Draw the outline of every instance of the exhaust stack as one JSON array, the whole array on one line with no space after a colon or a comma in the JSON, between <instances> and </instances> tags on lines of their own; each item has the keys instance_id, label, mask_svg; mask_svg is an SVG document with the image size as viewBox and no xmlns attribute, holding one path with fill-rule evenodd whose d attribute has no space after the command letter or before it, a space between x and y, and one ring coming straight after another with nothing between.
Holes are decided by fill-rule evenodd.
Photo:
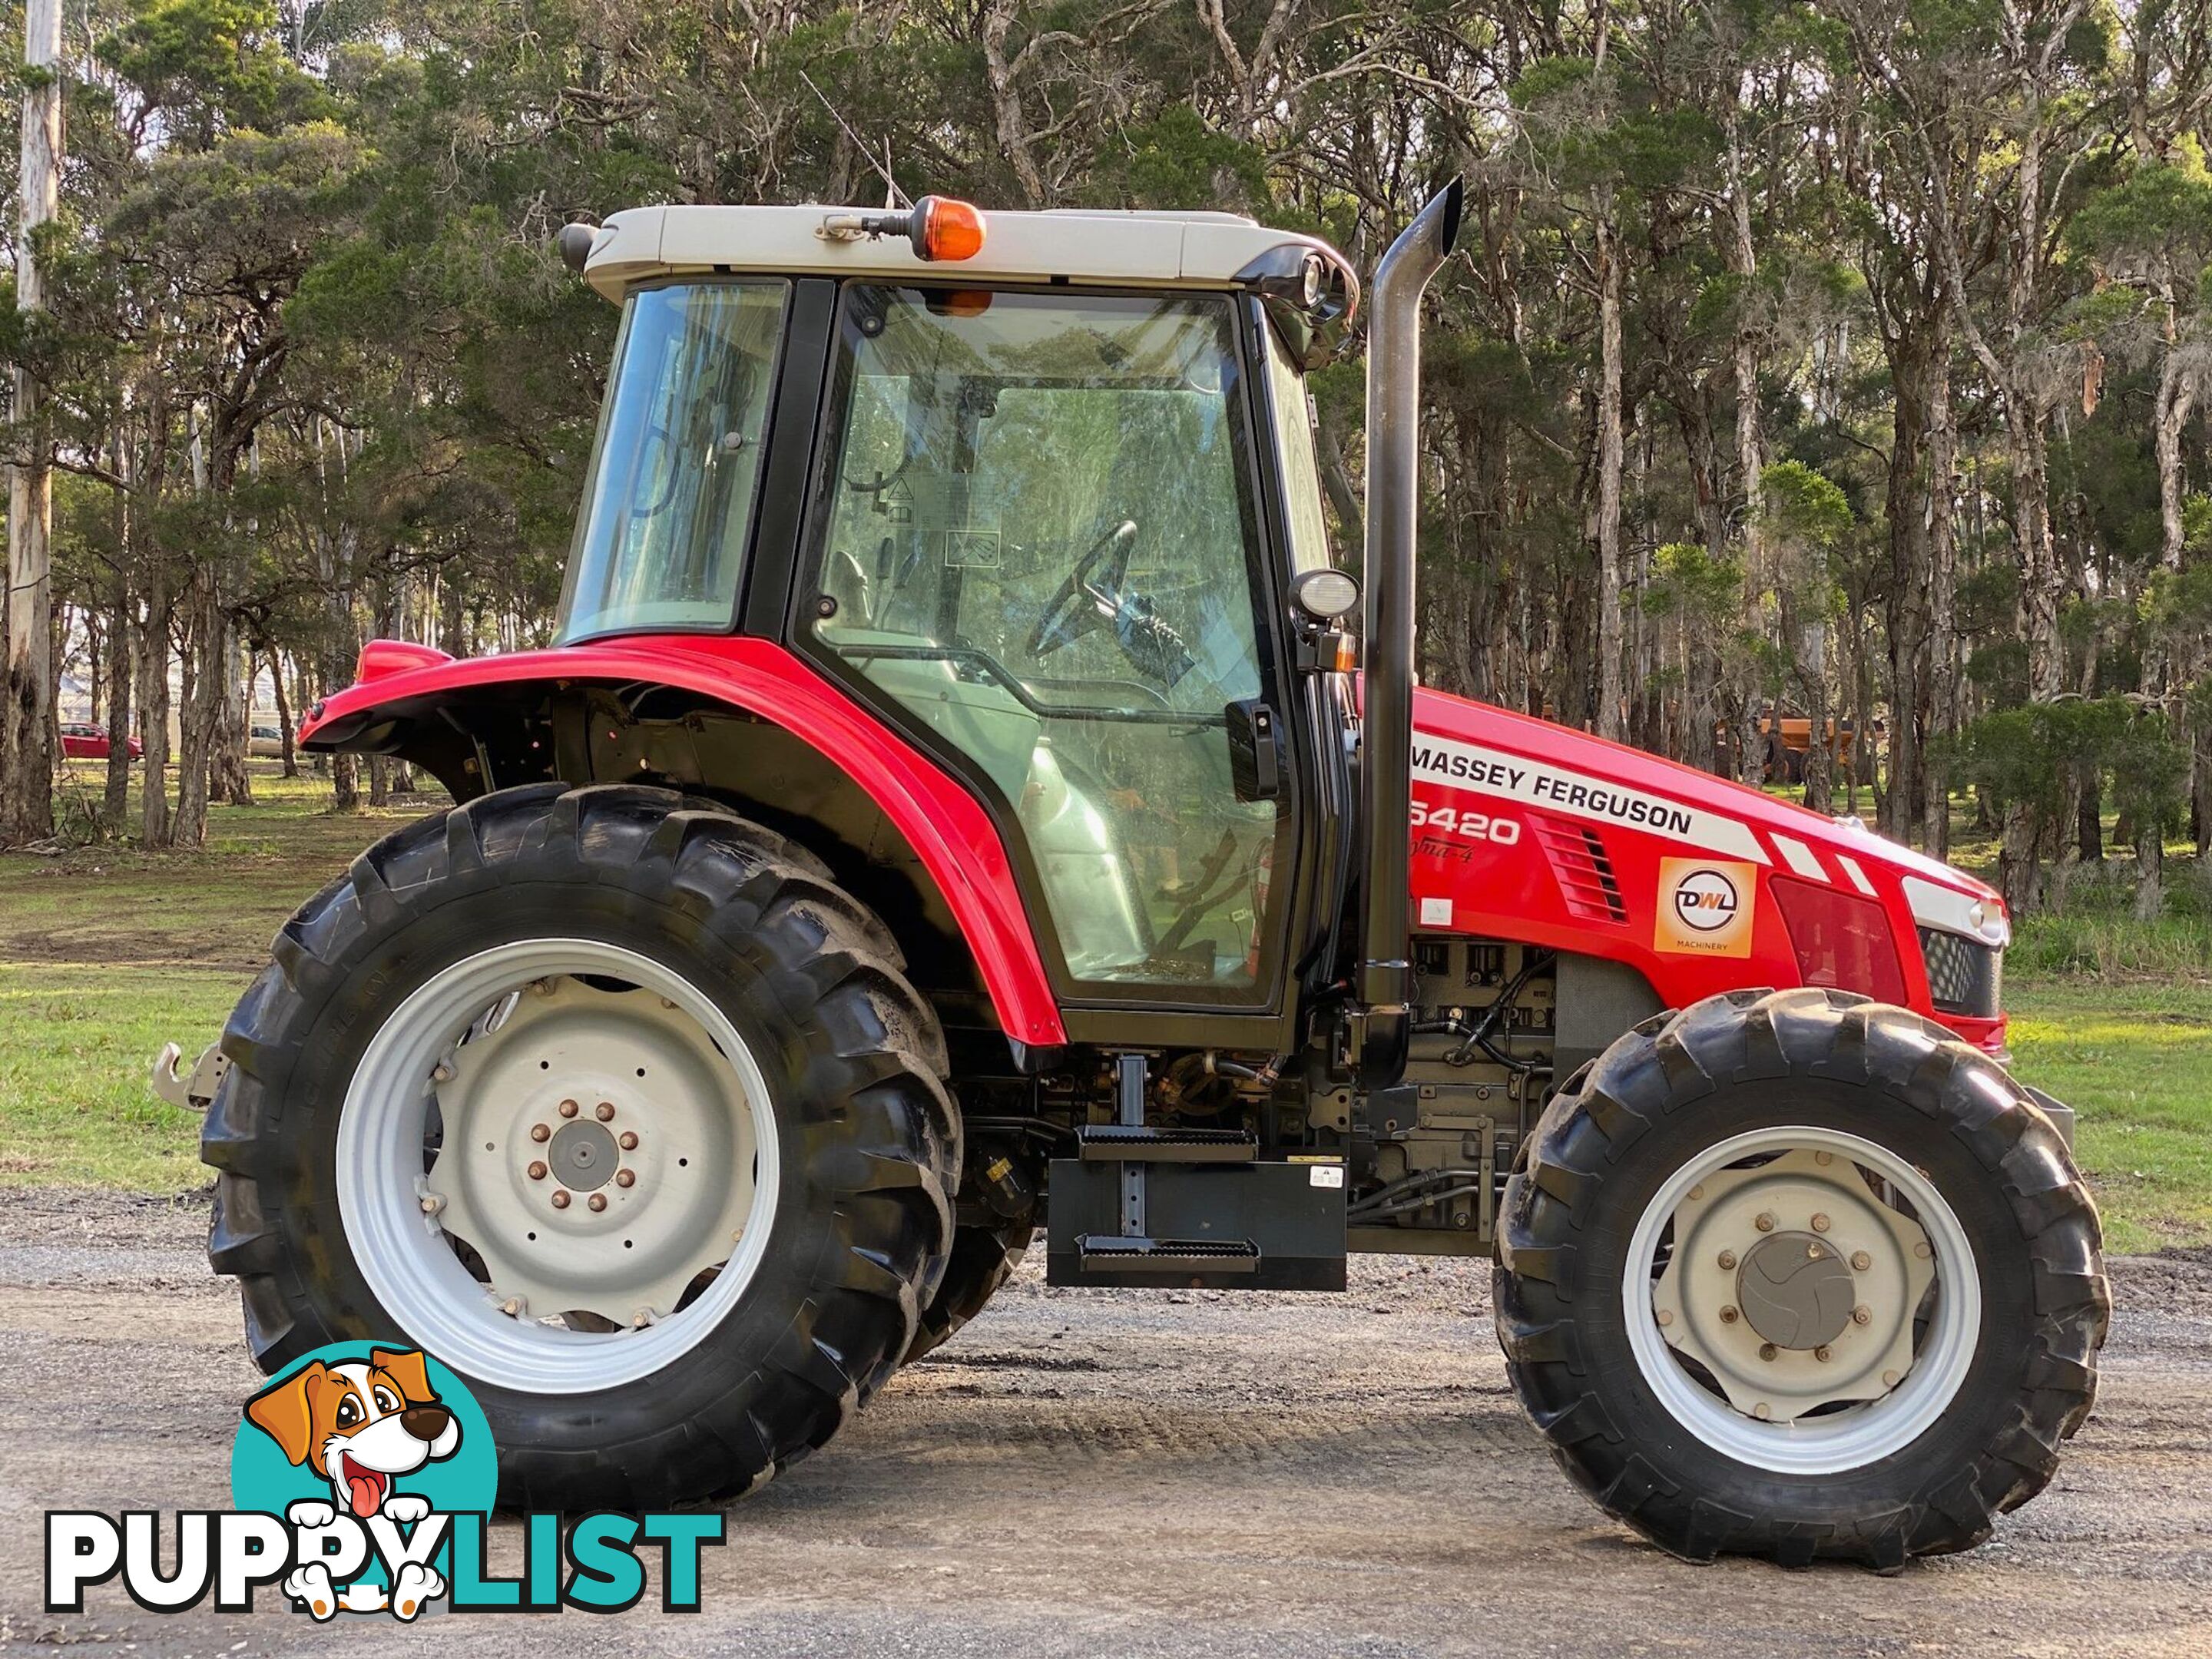
<instances>
[{"instance_id":1,"label":"exhaust stack","mask_svg":"<svg viewBox=\"0 0 2212 1659\"><path fill-rule=\"evenodd\" d=\"M1419 478L1420 303L1426 288L1453 248L1462 216L1462 184L1456 179L1433 197L1388 249L1376 271L1369 338L1364 577L1364 696L1361 763L1362 805L1370 842L1356 993L1365 1018L1358 1063L1369 1088L1395 1085L1402 1074L1407 1048L1413 977L1409 961L1408 852Z\"/></svg>"}]
</instances>

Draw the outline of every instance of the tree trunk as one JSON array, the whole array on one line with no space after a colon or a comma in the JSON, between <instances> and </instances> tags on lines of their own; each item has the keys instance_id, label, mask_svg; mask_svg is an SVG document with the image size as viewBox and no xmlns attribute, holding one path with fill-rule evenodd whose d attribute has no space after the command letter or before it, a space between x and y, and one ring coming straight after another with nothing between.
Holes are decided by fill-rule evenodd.
<instances>
[{"instance_id":1,"label":"tree trunk","mask_svg":"<svg viewBox=\"0 0 2212 1659\"><path fill-rule=\"evenodd\" d=\"M106 649L107 723L109 746L101 817L106 833L118 838L125 832L131 763L129 753L132 720L133 642L135 629L127 581L118 570L112 587L112 606L105 632Z\"/></svg>"},{"instance_id":2,"label":"tree trunk","mask_svg":"<svg viewBox=\"0 0 2212 1659\"><path fill-rule=\"evenodd\" d=\"M168 590L167 572L157 556L152 562L138 652L140 721L143 744L141 784L141 843L149 849L172 845L173 827L167 798L171 702L169 684L169 633L173 605Z\"/></svg>"},{"instance_id":3,"label":"tree trunk","mask_svg":"<svg viewBox=\"0 0 2212 1659\"><path fill-rule=\"evenodd\" d=\"M252 805L251 774L246 763L250 747L252 671L252 652L243 647L239 624L234 617L224 617L217 637L221 676L216 726L211 739L210 799L228 805Z\"/></svg>"},{"instance_id":4,"label":"tree trunk","mask_svg":"<svg viewBox=\"0 0 2212 1659\"><path fill-rule=\"evenodd\" d=\"M287 779L295 779L300 775L290 702L286 684L285 665L282 653L271 644L267 650L282 753L282 775Z\"/></svg>"},{"instance_id":5,"label":"tree trunk","mask_svg":"<svg viewBox=\"0 0 2212 1659\"><path fill-rule=\"evenodd\" d=\"M5 701L0 710L0 840L34 840L52 834L56 686L52 647L51 544L52 483L48 444L34 380L20 368L14 374L12 420L28 434L29 452L24 464L10 469L9 536L6 564ZM44 310L43 277L33 255L39 231L58 213L59 162L63 142L62 21L60 0L26 0L15 304L24 312Z\"/></svg>"},{"instance_id":6,"label":"tree trunk","mask_svg":"<svg viewBox=\"0 0 2212 1659\"><path fill-rule=\"evenodd\" d=\"M1615 228L1601 212L1596 225L1596 257L1600 316L1600 377L1596 425L1596 539L1598 567L1598 608L1595 729L1601 736L1620 741L1625 738L1622 663L1623 633L1621 552L1621 509L1624 459L1623 362L1624 264Z\"/></svg>"}]
</instances>

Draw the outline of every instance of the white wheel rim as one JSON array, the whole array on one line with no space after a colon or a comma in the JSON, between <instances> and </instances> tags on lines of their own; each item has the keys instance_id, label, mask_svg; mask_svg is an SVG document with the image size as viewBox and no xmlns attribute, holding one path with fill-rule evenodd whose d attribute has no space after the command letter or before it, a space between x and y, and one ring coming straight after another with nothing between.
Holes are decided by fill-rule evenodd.
<instances>
[{"instance_id":1,"label":"white wheel rim","mask_svg":"<svg viewBox=\"0 0 2212 1659\"><path fill-rule=\"evenodd\" d=\"M1907 1447L1931 1425L1955 1397L1972 1363L1981 1324L1981 1294L1972 1243L1953 1210L1929 1179L1908 1162L1862 1137L1806 1125L1747 1132L1713 1146L1675 1171L1649 1202L1632 1237L1622 1281L1622 1305L1632 1350L1642 1376L1672 1416L1705 1444L1750 1466L1782 1474L1832 1474L1864 1467ZM1881 1398L1788 1423L1759 1421L1710 1390L1683 1366L1662 1334L1654 1306L1655 1267L1660 1246L1679 1206L1700 1182L1748 1158L1795 1152L1833 1154L1840 1179L1858 1179L1849 1169L1856 1164L1887 1182L1910 1203L1933 1251L1936 1289L1928 1324L1907 1372Z\"/></svg>"},{"instance_id":2,"label":"white wheel rim","mask_svg":"<svg viewBox=\"0 0 2212 1659\"><path fill-rule=\"evenodd\" d=\"M780 1165L775 1121L766 1080L756 1059L722 1011L679 974L642 954L597 940L544 938L496 946L448 966L416 989L373 1036L348 1087L337 1138L337 1196L347 1243L370 1288L409 1338L465 1374L529 1394L571 1394L621 1386L658 1372L701 1342L735 1308L763 1260L775 1212ZM440 1068L449 1066L462 1039L489 1014L536 984L584 975L626 981L695 1024L727 1071L730 1146L749 1149L741 1170L720 1170L741 1188L727 1254L714 1277L689 1304L641 1327L611 1332L579 1330L508 1314L456 1255L441 1215L438 1171L459 1151L451 1126L429 1176L422 1170L424 1134ZM550 1101L577 1086L557 1069L543 1077L547 1110L519 1115L555 1121ZM583 1294L564 1307L590 1306ZM586 1083L584 1094L611 1092Z\"/></svg>"}]
</instances>

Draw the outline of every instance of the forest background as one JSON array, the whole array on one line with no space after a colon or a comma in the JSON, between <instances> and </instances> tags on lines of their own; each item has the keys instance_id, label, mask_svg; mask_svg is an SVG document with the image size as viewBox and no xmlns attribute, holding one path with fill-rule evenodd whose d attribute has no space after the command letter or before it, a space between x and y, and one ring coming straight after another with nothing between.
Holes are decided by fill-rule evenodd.
<instances>
[{"instance_id":1,"label":"forest background","mask_svg":"<svg viewBox=\"0 0 2212 1659\"><path fill-rule=\"evenodd\" d=\"M1330 238L1364 270L1442 177L1468 179L1468 228L1431 303L1425 392L1422 672L1431 684L1538 712L1755 782L1776 765L1760 722L1795 716L1849 736L1805 749L1802 796L1941 855L1976 836L2019 913L2101 898L2144 919L2212 913L2212 517L2204 404L2212 368L2212 189L2202 132L2212 93L2212 6L2204 0L1597 0L1360 4L1352 0L669 0L647 8L605 0L29 0L12 13L23 170L8 182L15 283L0 294L0 359L15 376L0 844L198 846L213 803L250 801L255 688L273 702L287 775L296 711L346 681L364 638L401 635L464 654L543 643L549 630L617 313L559 267L550 238L562 223L646 203L873 202L935 190L994 206L1222 207ZM1315 381L1331 516L1348 562L1360 545L1361 370L1357 347ZM68 703L145 748L73 773L58 764L56 721ZM343 757L326 765L332 805L380 803L406 778Z\"/></svg>"}]
</instances>

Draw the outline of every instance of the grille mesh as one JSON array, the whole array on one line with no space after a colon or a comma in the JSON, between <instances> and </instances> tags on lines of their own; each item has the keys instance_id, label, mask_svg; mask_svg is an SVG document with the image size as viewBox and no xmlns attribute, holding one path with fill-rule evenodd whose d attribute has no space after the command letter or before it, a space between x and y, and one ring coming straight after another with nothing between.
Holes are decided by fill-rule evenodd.
<instances>
[{"instance_id":1,"label":"grille mesh","mask_svg":"<svg viewBox=\"0 0 2212 1659\"><path fill-rule=\"evenodd\" d=\"M1933 1004L1938 1010L1978 1018L1995 1018L2000 1007L2002 951L1953 933L1922 927L1918 931Z\"/></svg>"}]
</instances>

